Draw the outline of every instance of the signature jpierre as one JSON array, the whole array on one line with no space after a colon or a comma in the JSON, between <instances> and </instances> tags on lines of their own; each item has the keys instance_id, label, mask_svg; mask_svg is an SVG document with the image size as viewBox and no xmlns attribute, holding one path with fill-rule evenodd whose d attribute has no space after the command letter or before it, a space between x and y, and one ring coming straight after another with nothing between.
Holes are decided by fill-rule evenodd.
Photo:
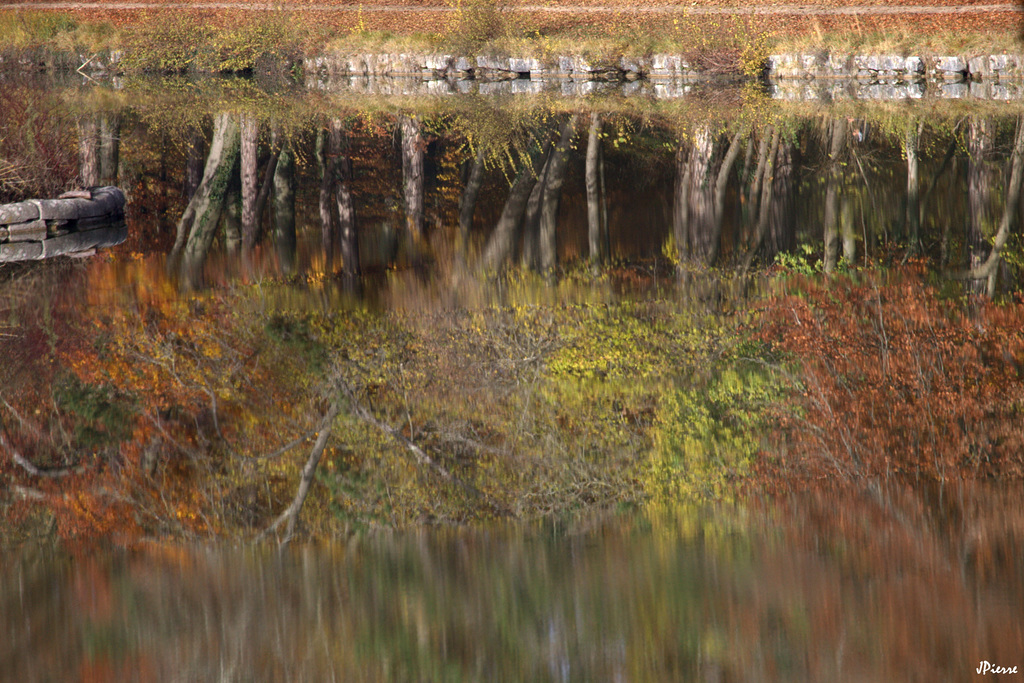
<instances>
[{"instance_id":1,"label":"signature jpierre","mask_svg":"<svg viewBox=\"0 0 1024 683\"><path fill-rule=\"evenodd\" d=\"M995 674L1018 674L1017 666L1010 667L998 666L986 661L981 661L977 670L977 674L986 674L990 673Z\"/></svg>"}]
</instances>

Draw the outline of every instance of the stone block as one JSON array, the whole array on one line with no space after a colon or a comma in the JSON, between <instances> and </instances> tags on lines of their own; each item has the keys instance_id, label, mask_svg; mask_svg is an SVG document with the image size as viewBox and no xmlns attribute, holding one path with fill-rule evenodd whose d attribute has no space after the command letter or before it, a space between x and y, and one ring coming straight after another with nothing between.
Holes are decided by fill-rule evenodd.
<instances>
[{"instance_id":1,"label":"stone block","mask_svg":"<svg viewBox=\"0 0 1024 683\"><path fill-rule=\"evenodd\" d=\"M639 95L642 89L642 84L640 80L626 82L622 86L622 94L625 96L634 96Z\"/></svg>"},{"instance_id":2,"label":"stone block","mask_svg":"<svg viewBox=\"0 0 1024 683\"><path fill-rule=\"evenodd\" d=\"M75 202L80 200L69 200L54 199L50 200L30 200L39 207L39 215L42 220L75 220L79 217L77 204Z\"/></svg>"},{"instance_id":3,"label":"stone block","mask_svg":"<svg viewBox=\"0 0 1024 683\"><path fill-rule=\"evenodd\" d=\"M984 56L975 56L967 59L967 72L972 80L981 80L989 78L991 74L989 67L989 59Z\"/></svg>"},{"instance_id":4,"label":"stone block","mask_svg":"<svg viewBox=\"0 0 1024 683\"><path fill-rule=\"evenodd\" d=\"M493 95L506 94L511 92L510 81L495 81L491 82L478 82L478 92L482 95Z\"/></svg>"},{"instance_id":5,"label":"stone block","mask_svg":"<svg viewBox=\"0 0 1024 683\"><path fill-rule=\"evenodd\" d=\"M421 73L423 70L419 63L420 60L409 54L402 53L394 56L392 63L392 73L400 75L412 75Z\"/></svg>"},{"instance_id":6,"label":"stone block","mask_svg":"<svg viewBox=\"0 0 1024 683\"><path fill-rule=\"evenodd\" d=\"M39 258L45 258L62 255L71 255L97 248L111 247L124 242L127 236L127 228L123 222L117 225L81 232L77 232L47 240L41 243L42 249Z\"/></svg>"},{"instance_id":7,"label":"stone block","mask_svg":"<svg viewBox=\"0 0 1024 683\"><path fill-rule=\"evenodd\" d=\"M12 224L6 225L7 240L11 242L40 241L46 238L47 234L47 226L45 220L37 220L29 222Z\"/></svg>"},{"instance_id":8,"label":"stone block","mask_svg":"<svg viewBox=\"0 0 1024 683\"><path fill-rule=\"evenodd\" d=\"M30 260L36 260L43 257L43 247L41 242L19 242L15 243L6 243L0 244L0 262L12 262Z\"/></svg>"},{"instance_id":9,"label":"stone block","mask_svg":"<svg viewBox=\"0 0 1024 683\"><path fill-rule=\"evenodd\" d=\"M118 190L119 197L112 193L96 193L92 199L79 199L60 200L72 203L76 211L78 219L111 216L118 216L123 213L124 201L123 194Z\"/></svg>"},{"instance_id":10,"label":"stone block","mask_svg":"<svg viewBox=\"0 0 1024 683\"><path fill-rule=\"evenodd\" d=\"M509 80L510 90L513 94L533 94L540 93L543 88L543 84L540 80L523 79Z\"/></svg>"},{"instance_id":11,"label":"stone block","mask_svg":"<svg viewBox=\"0 0 1024 683\"><path fill-rule=\"evenodd\" d=\"M774 83L769 90L770 97L775 100L790 101L799 101L801 97L801 88L792 82Z\"/></svg>"},{"instance_id":12,"label":"stone block","mask_svg":"<svg viewBox=\"0 0 1024 683\"><path fill-rule=\"evenodd\" d=\"M490 70L494 71L499 70L508 70L508 59L485 55L478 55L476 58L476 62L477 68Z\"/></svg>"},{"instance_id":13,"label":"stone block","mask_svg":"<svg viewBox=\"0 0 1024 683\"><path fill-rule=\"evenodd\" d=\"M543 66L539 59L531 58L510 58L508 61L510 70L521 74L526 73L531 73L543 70Z\"/></svg>"},{"instance_id":14,"label":"stone block","mask_svg":"<svg viewBox=\"0 0 1024 683\"><path fill-rule=\"evenodd\" d=\"M691 86L684 84L680 79L673 79L667 82L659 83L655 84L654 91L655 97L659 99L676 99L681 98L691 91Z\"/></svg>"},{"instance_id":15,"label":"stone block","mask_svg":"<svg viewBox=\"0 0 1024 683\"><path fill-rule=\"evenodd\" d=\"M835 78L838 77L850 77L856 75L857 69L855 65L851 66L852 59L847 55L829 54L824 66L826 76Z\"/></svg>"},{"instance_id":16,"label":"stone block","mask_svg":"<svg viewBox=\"0 0 1024 683\"><path fill-rule=\"evenodd\" d=\"M989 56L989 70L993 77L1005 79L1019 77L1024 74L1024 70L1022 70L1022 64L1024 61L1020 55L998 54Z\"/></svg>"},{"instance_id":17,"label":"stone block","mask_svg":"<svg viewBox=\"0 0 1024 683\"><path fill-rule=\"evenodd\" d=\"M906 58L905 63L905 72L910 76L923 76L926 72L924 61L919 56L911 56Z\"/></svg>"},{"instance_id":18,"label":"stone block","mask_svg":"<svg viewBox=\"0 0 1024 683\"><path fill-rule=\"evenodd\" d=\"M599 70L594 66L585 58L579 55L571 57L571 67L570 76L575 80L585 81L590 79L595 71Z\"/></svg>"},{"instance_id":19,"label":"stone block","mask_svg":"<svg viewBox=\"0 0 1024 683\"><path fill-rule=\"evenodd\" d=\"M940 56L935 59L934 66L934 71L936 75L944 79L954 81L963 79L967 72L967 65L964 59L958 56Z\"/></svg>"},{"instance_id":20,"label":"stone block","mask_svg":"<svg viewBox=\"0 0 1024 683\"><path fill-rule=\"evenodd\" d=\"M121 189L115 186L102 186L90 188L93 200L98 200L108 195L116 205L123 209L127 201L126 197Z\"/></svg>"},{"instance_id":21,"label":"stone block","mask_svg":"<svg viewBox=\"0 0 1024 683\"><path fill-rule=\"evenodd\" d=\"M790 54L777 54L768 56L767 64L769 76L775 78L796 78L801 76L801 66L796 55Z\"/></svg>"},{"instance_id":22,"label":"stone block","mask_svg":"<svg viewBox=\"0 0 1024 683\"><path fill-rule=\"evenodd\" d=\"M940 97L947 99L963 99L967 97L969 93L969 89L966 83L962 82L946 82L938 84L938 93Z\"/></svg>"},{"instance_id":23,"label":"stone block","mask_svg":"<svg viewBox=\"0 0 1024 683\"><path fill-rule=\"evenodd\" d=\"M833 82L827 86L825 92L826 98L832 101L846 101L853 98L852 87L850 84L841 82Z\"/></svg>"},{"instance_id":24,"label":"stone block","mask_svg":"<svg viewBox=\"0 0 1024 683\"><path fill-rule=\"evenodd\" d=\"M908 95L907 91L902 83L875 83L861 88L857 94L859 99L868 99L884 101L890 101L907 99Z\"/></svg>"},{"instance_id":25,"label":"stone block","mask_svg":"<svg viewBox=\"0 0 1024 683\"><path fill-rule=\"evenodd\" d=\"M642 59L636 58L628 58L624 56L619 59L619 66L620 70L628 74L630 73L640 75L646 71Z\"/></svg>"},{"instance_id":26,"label":"stone block","mask_svg":"<svg viewBox=\"0 0 1024 683\"><path fill-rule=\"evenodd\" d=\"M425 88L428 93L434 95L450 95L454 93L454 84L445 79L434 79L426 81Z\"/></svg>"},{"instance_id":27,"label":"stone block","mask_svg":"<svg viewBox=\"0 0 1024 683\"><path fill-rule=\"evenodd\" d=\"M21 202L17 203L0 205L0 224L17 223L25 222L35 220L39 218L39 209L36 204L29 202Z\"/></svg>"},{"instance_id":28,"label":"stone block","mask_svg":"<svg viewBox=\"0 0 1024 683\"><path fill-rule=\"evenodd\" d=\"M423 57L423 66L427 69L439 72L447 71L453 58L449 55L439 54L430 54Z\"/></svg>"},{"instance_id":29,"label":"stone block","mask_svg":"<svg viewBox=\"0 0 1024 683\"><path fill-rule=\"evenodd\" d=\"M303 59L303 71L308 75L312 75L319 72L323 59L322 57L307 57Z\"/></svg>"},{"instance_id":30,"label":"stone block","mask_svg":"<svg viewBox=\"0 0 1024 683\"><path fill-rule=\"evenodd\" d=\"M370 68L368 61L364 55L355 55L348 58L347 63L347 70L350 75L363 76L368 75Z\"/></svg>"},{"instance_id":31,"label":"stone block","mask_svg":"<svg viewBox=\"0 0 1024 683\"><path fill-rule=\"evenodd\" d=\"M880 70L888 75L902 75L906 73L906 59L899 55L891 54L889 55L882 55L879 59Z\"/></svg>"},{"instance_id":32,"label":"stone block","mask_svg":"<svg viewBox=\"0 0 1024 683\"><path fill-rule=\"evenodd\" d=\"M865 71L878 72L880 69L880 61L877 55L855 55L853 58L854 65L857 67L858 71Z\"/></svg>"},{"instance_id":33,"label":"stone block","mask_svg":"<svg viewBox=\"0 0 1024 683\"><path fill-rule=\"evenodd\" d=\"M648 76L658 78L670 78L678 75L683 66L683 60L679 55L657 54L652 56Z\"/></svg>"},{"instance_id":34,"label":"stone block","mask_svg":"<svg viewBox=\"0 0 1024 683\"><path fill-rule=\"evenodd\" d=\"M821 89L813 85L804 85L800 92L800 96L803 101L817 101L822 99L821 94L822 94Z\"/></svg>"}]
</instances>

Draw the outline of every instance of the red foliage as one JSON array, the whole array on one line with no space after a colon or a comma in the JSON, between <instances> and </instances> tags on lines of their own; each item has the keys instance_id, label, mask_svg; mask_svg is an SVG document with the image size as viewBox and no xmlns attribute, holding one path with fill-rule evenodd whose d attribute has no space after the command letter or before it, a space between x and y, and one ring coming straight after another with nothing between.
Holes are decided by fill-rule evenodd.
<instances>
[{"instance_id":1,"label":"red foliage","mask_svg":"<svg viewBox=\"0 0 1024 683\"><path fill-rule=\"evenodd\" d=\"M973 302L968 306L941 298L919 272L903 271L892 274L867 276L861 283L845 279L802 283L799 293L770 298L763 307L757 335L791 368L798 392L794 409L780 415L778 436L797 459L805 474L813 477L836 471L846 477L904 475L933 479L1021 476L1024 453L1024 434L1018 424L1024 405L1024 304Z\"/></svg>"}]
</instances>

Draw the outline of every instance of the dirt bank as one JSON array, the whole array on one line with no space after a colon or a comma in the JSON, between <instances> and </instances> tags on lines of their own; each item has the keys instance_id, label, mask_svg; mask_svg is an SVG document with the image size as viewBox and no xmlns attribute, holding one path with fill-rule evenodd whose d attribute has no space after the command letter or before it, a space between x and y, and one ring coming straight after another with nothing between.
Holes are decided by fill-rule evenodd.
<instances>
[{"instance_id":1,"label":"dirt bank","mask_svg":"<svg viewBox=\"0 0 1024 683\"><path fill-rule=\"evenodd\" d=\"M854 2L781 2L774 0L749 0L738 5L734 0L703 0L693 3L652 3L639 0L578 0L540 3L535 0L498 0L497 9L509 20L543 34L568 31L584 32L601 30L611 25L618 29L663 30L679 18L704 17L737 21L754 30L786 35L829 32L916 34L980 32L1019 30L1024 26L1024 8L1012 2L953 2L946 0L858 0ZM203 19L280 11L300 14L321 27L350 28L354 25L366 30L385 30L401 34L441 31L450 26L453 17L473 1L437 0L292 0L288 2L242 2L199 0L101 0L81 1L23 0L0 7L0 11L60 11L122 25L167 12L190 12Z\"/></svg>"}]
</instances>

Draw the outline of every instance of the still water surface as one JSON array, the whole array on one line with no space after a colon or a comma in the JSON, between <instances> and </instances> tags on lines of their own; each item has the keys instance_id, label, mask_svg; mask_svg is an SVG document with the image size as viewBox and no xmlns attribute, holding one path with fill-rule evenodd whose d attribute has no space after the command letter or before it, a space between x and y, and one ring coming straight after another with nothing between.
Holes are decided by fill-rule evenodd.
<instances>
[{"instance_id":1,"label":"still water surface","mask_svg":"<svg viewBox=\"0 0 1024 683\"><path fill-rule=\"evenodd\" d=\"M934 271L968 267L982 260L1007 204L1018 113L1014 108L945 109L932 103L889 109L812 109L741 115L722 128L723 113L705 102L691 110L614 100L585 111L558 101L467 98L410 107L391 102L353 108L343 100L265 93L193 98L192 86L150 84L125 94L71 89L62 96L72 109L83 184L117 184L129 192L128 241L75 268L105 272L94 291L64 293L101 310L235 286L286 283L300 306L392 307L412 282L448 291L447 306L470 305L458 283L517 264L535 270L548 287L571 280L558 296L675 297L681 271L701 274L708 264L734 271L777 262L814 274L888 259L924 258ZM25 544L0 564L0 677L4 680L278 681L293 680L807 681L967 680L982 661L1024 668L1024 510L1017 485L870 485L855 496L823 493L709 508L630 508L629 513L585 513L558 523L449 530L376 531L318 545L235 547L143 543L120 551L53 550L48 540ZM248 139L256 185L268 189L254 245L246 244L246 180L216 185L217 164L244 164ZM203 192L218 204L212 224L183 220ZM1003 268L988 285L995 292L1019 288L1012 269ZM250 124L236 122L240 102L254 102ZM219 144L232 136L244 149L218 157ZM504 297L501 280L490 282L486 301Z\"/></svg>"},{"instance_id":2,"label":"still water surface","mask_svg":"<svg viewBox=\"0 0 1024 683\"><path fill-rule=\"evenodd\" d=\"M0 586L4 638L0 659L12 680L303 680L788 681L969 680L982 659L1012 665L1019 658L1022 639L1021 504L1015 497L992 490L952 487L931 500L907 490L881 491L841 501L829 496L796 498L761 509L676 510L593 517L566 525L377 534L337 544L271 549L151 545L135 551L68 556L37 550L6 563Z\"/></svg>"}]
</instances>

